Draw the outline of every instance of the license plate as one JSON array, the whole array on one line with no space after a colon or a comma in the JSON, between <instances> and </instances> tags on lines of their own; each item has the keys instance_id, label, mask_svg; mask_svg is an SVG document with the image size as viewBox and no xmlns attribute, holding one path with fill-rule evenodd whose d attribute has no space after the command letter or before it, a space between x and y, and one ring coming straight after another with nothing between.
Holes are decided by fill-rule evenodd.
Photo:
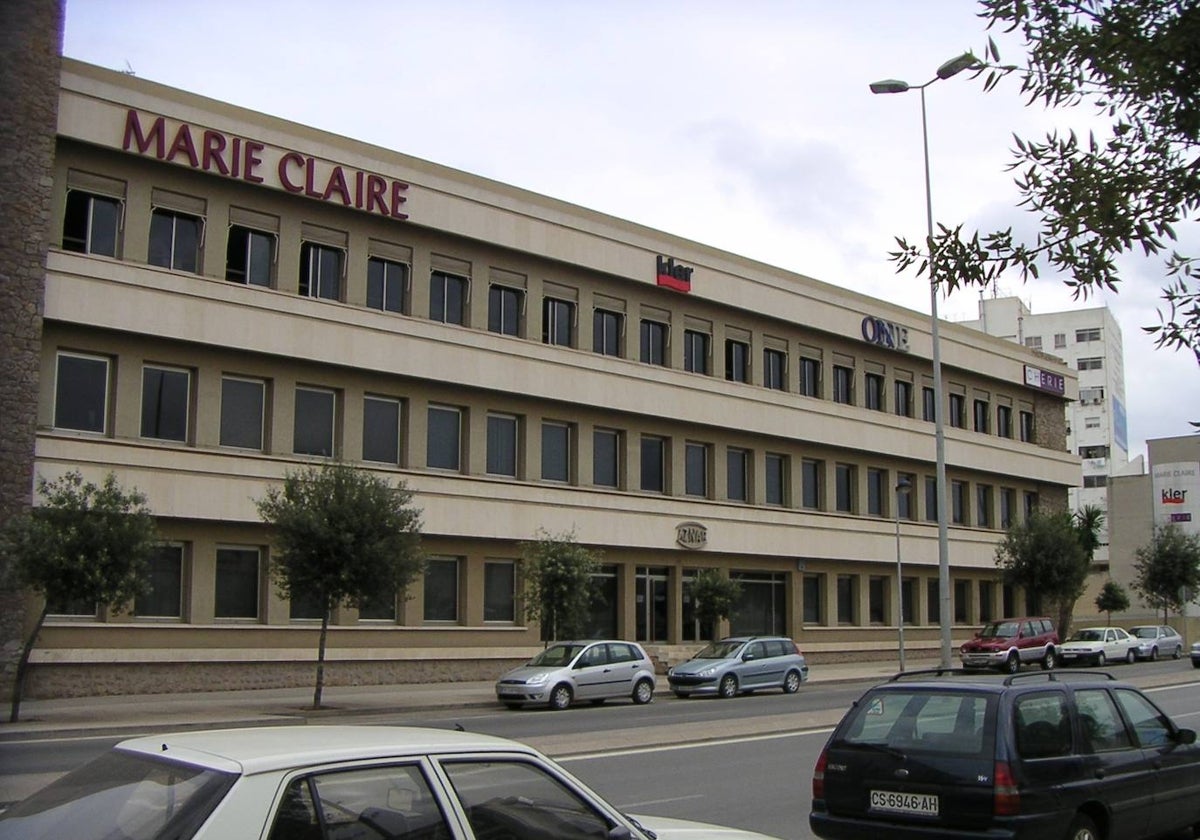
<instances>
[{"instance_id":1,"label":"license plate","mask_svg":"<svg viewBox=\"0 0 1200 840\"><path fill-rule=\"evenodd\" d=\"M939 812L939 800L937 795L914 794L886 791L871 790L870 795L870 807L872 811L910 815L929 816L937 816Z\"/></svg>"}]
</instances>

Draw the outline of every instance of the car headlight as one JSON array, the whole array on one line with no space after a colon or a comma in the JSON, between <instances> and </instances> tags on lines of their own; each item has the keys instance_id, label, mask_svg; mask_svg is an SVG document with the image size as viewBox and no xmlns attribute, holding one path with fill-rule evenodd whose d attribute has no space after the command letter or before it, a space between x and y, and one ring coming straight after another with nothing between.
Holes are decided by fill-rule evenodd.
<instances>
[{"instance_id":1,"label":"car headlight","mask_svg":"<svg viewBox=\"0 0 1200 840\"><path fill-rule=\"evenodd\" d=\"M530 677L526 680L526 684L531 685L543 685L547 680L549 675L545 673L541 673Z\"/></svg>"},{"instance_id":2,"label":"car headlight","mask_svg":"<svg viewBox=\"0 0 1200 840\"><path fill-rule=\"evenodd\" d=\"M701 677L708 677L712 676L717 672L718 668L716 667L710 667L699 671L697 675Z\"/></svg>"}]
</instances>

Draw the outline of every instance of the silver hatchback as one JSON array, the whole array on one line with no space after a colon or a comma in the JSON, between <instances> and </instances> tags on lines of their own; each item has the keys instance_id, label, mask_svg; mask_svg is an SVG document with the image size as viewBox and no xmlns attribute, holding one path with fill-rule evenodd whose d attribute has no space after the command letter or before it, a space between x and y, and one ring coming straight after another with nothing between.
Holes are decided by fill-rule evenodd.
<instances>
[{"instance_id":1,"label":"silver hatchback","mask_svg":"<svg viewBox=\"0 0 1200 840\"><path fill-rule=\"evenodd\" d=\"M585 700L598 705L608 699L628 697L637 705L652 702L655 688L655 671L653 662L642 648L635 643L617 640L554 642L526 664L504 674L495 684L497 699L510 708L518 708L527 704L544 704L555 710L567 709L573 702Z\"/></svg>"},{"instance_id":2,"label":"silver hatchback","mask_svg":"<svg viewBox=\"0 0 1200 840\"><path fill-rule=\"evenodd\" d=\"M740 693L769 688L780 688L785 693L795 693L808 678L809 669L805 658L791 639L784 637L730 637L708 645L689 660L668 670L668 682L676 696L682 698L697 694L715 694L723 698L731 698Z\"/></svg>"}]
</instances>

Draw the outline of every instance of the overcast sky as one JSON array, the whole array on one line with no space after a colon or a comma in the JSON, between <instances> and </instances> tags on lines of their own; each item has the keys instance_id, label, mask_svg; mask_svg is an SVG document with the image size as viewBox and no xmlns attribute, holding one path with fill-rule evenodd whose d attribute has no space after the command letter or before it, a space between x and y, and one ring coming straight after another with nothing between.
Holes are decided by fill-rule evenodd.
<instances>
[{"instance_id":1,"label":"overcast sky","mask_svg":"<svg viewBox=\"0 0 1200 840\"><path fill-rule=\"evenodd\" d=\"M336 2L217 0L174 7L156 0L66 0L65 55L513 184L928 313L928 285L911 274L897 275L887 257L897 235L920 238L925 230L920 100L916 93L874 97L867 83L887 77L925 83L942 62L969 49L981 55L988 35L970 0L745 0L735 3L700 0L424 0L343 0ZM1034 137L1051 126L1085 125L1088 113L1069 116L1024 106L1015 81L990 94L965 74L927 89L934 221L1030 229L1030 215L1014 209L1018 196L1006 171L1014 132ZM1158 322L1161 264L1135 261L1119 294L1102 294L1080 303L1053 277L1023 286L1015 279L998 291L1021 297L1036 314L1104 304L1112 308L1123 330L1131 458L1145 451L1144 440L1191 433L1187 421L1200 419L1200 371L1190 354L1155 349L1140 327ZM957 290L939 305L943 319L976 319L980 292ZM1020 60L1019 44L997 35L1004 61ZM1182 247L1200 253L1200 235Z\"/></svg>"}]
</instances>

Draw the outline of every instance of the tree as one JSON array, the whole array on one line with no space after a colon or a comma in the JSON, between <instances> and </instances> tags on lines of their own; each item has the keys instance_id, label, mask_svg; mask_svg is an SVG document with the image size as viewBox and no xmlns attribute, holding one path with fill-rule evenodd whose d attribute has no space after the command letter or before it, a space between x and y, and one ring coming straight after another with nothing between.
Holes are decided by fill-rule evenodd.
<instances>
[{"instance_id":1,"label":"tree","mask_svg":"<svg viewBox=\"0 0 1200 840\"><path fill-rule=\"evenodd\" d=\"M1146 605L1163 611L1163 622L1167 623L1169 611L1178 612L1200 586L1200 535L1186 533L1175 523L1155 527L1150 543L1136 550L1134 588Z\"/></svg>"},{"instance_id":2,"label":"tree","mask_svg":"<svg viewBox=\"0 0 1200 840\"><path fill-rule=\"evenodd\" d=\"M321 617L313 708L321 707L328 626L332 610L337 606L357 607L384 597L397 597L425 568L420 546L420 510L412 506L412 494L401 480L396 487L370 473L339 463L330 463L318 468L306 468L286 475L282 488L273 487L256 504L259 514L272 531L275 545L271 563L271 576L282 598L306 600L318 606Z\"/></svg>"},{"instance_id":3,"label":"tree","mask_svg":"<svg viewBox=\"0 0 1200 840\"><path fill-rule=\"evenodd\" d=\"M1080 537L1075 517L1071 513L1035 511L1029 518L1010 527L997 548L995 558L1005 584L1022 586L1026 591L1039 593L1057 612L1057 625L1060 636L1065 637L1069 630L1074 604L1083 593L1091 561Z\"/></svg>"},{"instance_id":4,"label":"tree","mask_svg":"<svg viewBox=\"0 0 1200 840\"><path fill-rule=\"evenodd\" d=\"M543 642L587 636L592 606L598 596L591 578L598 568L601 555L578 544L573 530L556 536L539 528L537 540L521 544L521 556L524 562L525 602L524 612L527 618L541 622Z\"/></svg>"},{"instance_id":5,"label":"tree","mask_svg":"<svg viewBox=\"0 0 1200 840\"><path fill-rule=\"evenodd\" d=\"M1104 510L1098 506L1092 505L1086 505L1073 514L1073 520L1075 525L1077 536L1085 553L1089 567L1093 561L1095 553L1101 544L1101 534L1103 530L1106 516Z\"/></svg>"},{"instance_id":6,"label":"tree","mask_svg":"<svg viewBox=\"0 0 1200 840\"><path fill-rule=\"evenodd\" d=\"M1124 587L1115 580L1109 579L1104 585L1094 601L1096 608L1107 615L1106 623L1111 624L1111 619L1112 612L1122 612L1128 609L1130 605L1130 600Z\"/></svg>"},{"instance_id":7,"label":"tree","mask_svg":"<svg viewBox=\"0 0 1200 840\"><path fill-rule=\"evenodd\" d=\"M739 582L727 576L717 569L701 569L687 585L694 602L696 617L703 629L713 634L719 620L730 616L741 594L741 586Z\"/></svg>"},{"instance_id":8,"label":"tree","mask_svg":"<svg viewBox=\"0 0 1200 840\"><path fill-rule=\"evenodd\" d=\"M1042 141L1016 137L1009 169L1015 172L1021 207L1038 216L1038 230L1031 242L1016 241L1011 228L984 233L939 225L931 241L915 245L901 239L891 257L901 271L914 265L948 292L960 285L989 286L1011 268L1026 281L1044 271L1059 273L1078 299L1104 288L1114 292L1122 279L1116 260L1130 253L1163 259L1165 281L1158 325L1144 327L1160 347L1191 349L1200 363L1200 262L1172 249L1178 225L1195 224L1200 203L1200 148L1200 6L1193 0L1078 0L980 0L987 28L1019 33L1028 54L1027 66L1001 65L996 43L989 38L986 55L992 63L976 68L986 90L993 90L1006 76L1017 75L1028 104L1060 109L1089 103L1107 127L1080 138L1073 129L1049 132Z\"/></svg>"},{"instance_id":9,"label":"tree","mask_svg":"<svg viewBox=\"0 0 1200 840\"><path fill-rule=\"evenodd\" d=\"M100 486L86 481L77 470L51 481L38 476L36 490L42 503L7 522L2 537L4 554L11 559L15 582L44 597L43 607L22 650L16 674L10 712L10 723L18 720L30 655L49 610L76 601L119 608L149 589L149 560L156 546L157 534L155 519L146 504L146 497L135 489L126 491L118 484L115 475L109 472Z\"/></svg>"}]
</instances>

